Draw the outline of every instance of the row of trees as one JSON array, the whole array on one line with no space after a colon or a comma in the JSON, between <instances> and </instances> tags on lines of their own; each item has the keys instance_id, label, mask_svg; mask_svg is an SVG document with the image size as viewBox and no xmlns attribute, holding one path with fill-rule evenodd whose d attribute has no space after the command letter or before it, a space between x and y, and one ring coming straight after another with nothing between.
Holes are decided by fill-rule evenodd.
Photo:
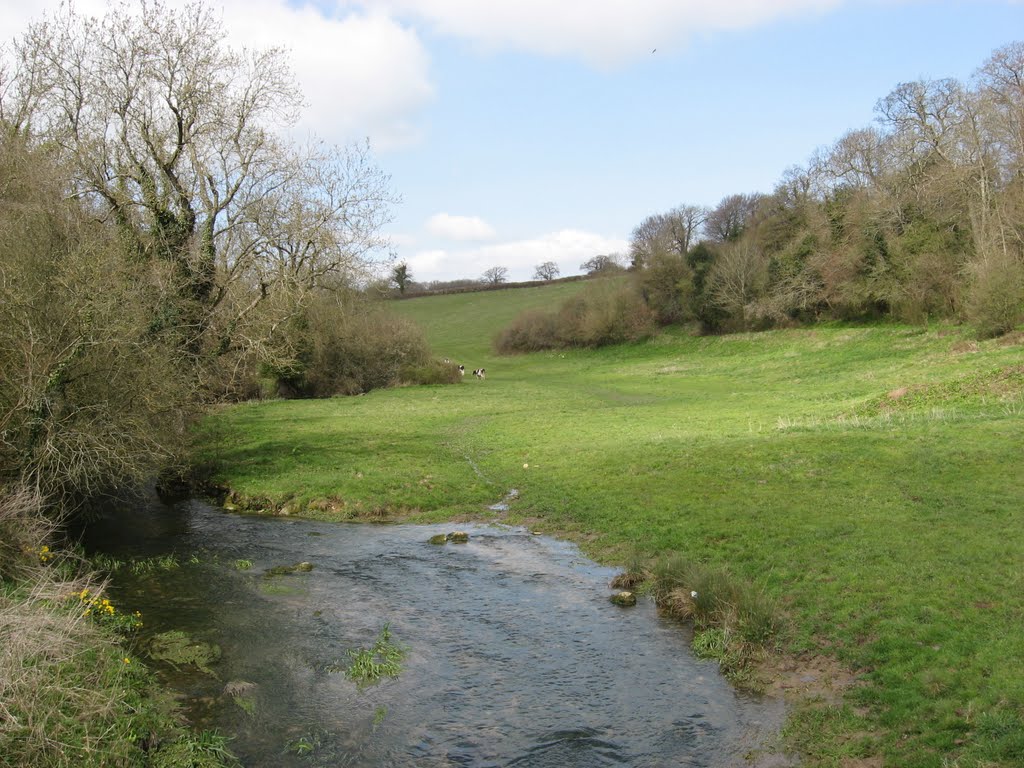
<instances>
[{"instance_id":1,"label":"row of trees","mask_svg":"<svg viewBox=\"0 0 1024 768\"><path fill-rule=\"evenodd\" d=\"M395 197L365 144L337 148L316 140L298 143L286 138L302 100L282 49L236 50L227 45L218 15L199 3L179 9L148 2L113 6L100 18L84 16L68 6L36 23L0 54L0 481L19 479L54 497L92 491L92 484L136 478L174 455L188 417L205 401L253 395L260 379L273 379L297 392L332 379L311 369L335 358L342 338L383 328L397 364L421 365L427 350L421 336L388 323L355 321L366 309L355 302L350 288L371 274ZM348 391L370 385L347 377L338 386Z\"/></svg>"},{"instance_id":2,"label":"row of trees","mask_svg":"<svg viewBox=\"0 0 1024 768\"><path fill-rule=\"evenodd\" d=\"M403 261L392 267L387 287L382 292L386 293L393 287L401 295L409 293L439 292L449 290L470 289L482 286L497 286L508 282L509 269L503 266L495 266L487 269L479 280L432 281L427 283L416 283L407 262ZM560 273L558 265L552 261L547 261L536 266L532 280L547 281L556 279Z\"/></svg>"},{"instance_id":3,"label":"row of trees","mask_svg":"<svg viewBox=\"0 0 1024 768\"><path fill-rule=\"evenodd\" d=\"M1024 320L1024 44L1017 42L996 50L967 84L948 79L902 83L877 103L877 125L852 131L814 155L805 166L790 169L771 194L731 194L712 209L687 204L646 218L632 232L629 259L645 299L663 324L697 318L707 330L751 328L814 318L889 316L916 321L931 317L965 318L983 335L1003 334Z\"/></svg>"}]
</instances>

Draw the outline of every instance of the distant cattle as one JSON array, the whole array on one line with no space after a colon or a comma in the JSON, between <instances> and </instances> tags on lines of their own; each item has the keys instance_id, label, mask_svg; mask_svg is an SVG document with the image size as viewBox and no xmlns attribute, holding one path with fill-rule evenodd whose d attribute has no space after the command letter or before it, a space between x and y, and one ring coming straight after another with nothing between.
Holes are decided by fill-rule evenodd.
<instances>
[{"instance_id":1,"label":"distant cattle","mask_svg":"<svg viewBox=\"0 0 1024 768\"><path fill-rule=\"evenodd\" d=\"M462 376L466 375L465 374L465 366L460 364L458 367L459 373Z\"/></svg>"},{"instance_id":2,"label":"distant cattle","mask_svg":"<svg viewBox=\"0 0 1024 768\"><path fill-rule=\"evenodd\" d=\"M485 369L483 368L473 370L473 375L480 379L485 379Z\"/></svg>"}]
</instances>

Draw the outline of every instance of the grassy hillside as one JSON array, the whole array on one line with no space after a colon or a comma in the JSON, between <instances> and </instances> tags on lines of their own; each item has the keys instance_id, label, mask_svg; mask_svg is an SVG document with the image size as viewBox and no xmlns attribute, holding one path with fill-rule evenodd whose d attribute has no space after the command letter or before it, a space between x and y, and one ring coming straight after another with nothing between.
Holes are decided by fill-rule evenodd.
<instances>
[{"instance_id":1,"label":"grassy hillside","mask_svg":"<svg viewBox=\"0 0 1024 768\"><path fill-rule=\"evenodd\" d=\"M424 520L491 516L485 509L513 487L521 493L506 519L573 536L593 555L620 564L635 551L646 557L677 551L750 580L780 602L790 626L782 642L789 654L823 654L838 660L859 678L840 703L796 710L788 734L812 764L837 765L857 757L884 756L886 764L903 766L1024 764L1024 532L1024 399L1024 348L1019 339L975 343L953 328L835 326L701 339L677 332L629 347L497 358L488 350L491 335L522 307L554 305L577 284L550 288L424 298L394 304L397 310L424 323L436 353L488 370L488 379L451 386L378 391L359 398L243 405L223 411L206 423L204 451L220 465L220 479L236 490L274 505L330 498L331 515L398 509Z\"/></svg>"},{"instance_id":2,"label":"grassy hillside","mask_svg":"<svg viewBox=\"0 0 1024 768\"><path fill-rule=\"evenodd\" d=\"M493 358L491 339L523 310L555 308L585 288L587 280L552 284L533 288L519 288L424 297L393 302L391 306L396 312L417 322L427 330L431 345L438 357L446 357L463 364L470 370L487 365Z\"/></svg>"}]
</instances>

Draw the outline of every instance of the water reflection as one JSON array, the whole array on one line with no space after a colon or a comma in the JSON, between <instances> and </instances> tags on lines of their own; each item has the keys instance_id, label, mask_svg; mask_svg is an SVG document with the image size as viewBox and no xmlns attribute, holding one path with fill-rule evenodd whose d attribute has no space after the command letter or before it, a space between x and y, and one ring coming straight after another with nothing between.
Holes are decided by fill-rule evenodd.
<instances>
[{"instance_id":1,"label":"water reflection","mask_svg":"<svg viewBox=\"0 0 1024 768\"><path fill-rule=\"evenodd\" d=\"M430 545L427 539L452 527L340 525L229 515L195 501L171 509L155 507L146 514L185 517L184 527L143 523L118 540L113 533L130 529L118 521L91 533L114 556L147 556L175 549L183 566L151 577L118 577L125 608L144 611L149 632L180 628L223 649L212 675L166 669L172 683L190 697L190 716L199 723L236 734L232 747L249 766L702 766L749 765L743 757L781 724L781 705L736 694L710 663L692 659L684 632L675 622L659 618L650 603L623 610L606 600L612 571L587 561L569 544L508 528L469 527L469 544ZM386 622L407 653L400 676L361 690L343 674L350 649L370 646ZM314 563L312 572L267 578L264 569L303 561ZM236 570L235 560L252 561L252 570Z\"/></svg>"}]
</instances>

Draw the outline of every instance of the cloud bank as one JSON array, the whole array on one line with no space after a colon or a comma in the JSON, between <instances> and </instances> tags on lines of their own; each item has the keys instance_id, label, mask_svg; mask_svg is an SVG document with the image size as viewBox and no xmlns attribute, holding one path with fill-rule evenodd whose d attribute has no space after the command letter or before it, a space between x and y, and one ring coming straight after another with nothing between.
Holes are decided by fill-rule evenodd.
<instances>
[{"instance_id":1,"label":"cloud bank","mask_svg":"<svg viewBox=\"0 0 1024 768\"><path fill-rule=\"evenodd\" d=\"M650 54L655 47L677 48L695 34L750 28L783 18L824 12L835 9L847 0L728 0L634 0L630 2L595 2L589 0L444 0L361 0L363 6L382 9L405 18L416 18L442 34L460 38L489 49L510 49L546 55L575 57L599 66L612 66L632 57Z\"/></svg>"},{"instance_id":2,"label":"cloud bank","mask_svg":"<svg viewBox=\"0 0 1024 768\"><path fill-rule=\"evenodd\" d=\"M459 216L442 213L437 213L427 221L426 228L428 232L436 237L456 241L477 241L488 240L494 237L496 233L488 223L479 217Z\"/></svg>"},{"instance_id":3,"label":"cloud bank","mask_svg":"<svg viewBox=\"0 0 1024 768\"><path fill-rule=\"evenodd\" d=\"M416 281L463 279L478 279L490 267L503 266L509 269L510 281L530 280L537 265L553 260L558 265L563 276L581 273L580 264L596 255L627 251L628 241L573 229L564 229L534 238L486 245L474 248L421 250L405 259Z\"/></svg>"},{"instance_id":4,"label":"cloud bank","mask_svg":"<svg viewBox=\"0 0 1024 768\"><path fill-rule=\"evenodd\" d=\"M416 143L419 138L418 113L434 98L435 88L430 77L430 57L416 30L379 10L341 7L335 14L327 14L314 5L292 6L285 0L212 0L209 5L222 14L229 45L236 47L264 48L278 46L286 49L307 105L296 128L300 135L313 133L339 145L368 137L376 149L390 149ZM58 10L60 0L39 0L29 3L0 0L0 45L23 33L30 23ZM107 0L76 0L74 7L80 15L102 16L107 10ZM182 8L186 0L165 0L167 7Z\"/></svg>"}]
</instances>

